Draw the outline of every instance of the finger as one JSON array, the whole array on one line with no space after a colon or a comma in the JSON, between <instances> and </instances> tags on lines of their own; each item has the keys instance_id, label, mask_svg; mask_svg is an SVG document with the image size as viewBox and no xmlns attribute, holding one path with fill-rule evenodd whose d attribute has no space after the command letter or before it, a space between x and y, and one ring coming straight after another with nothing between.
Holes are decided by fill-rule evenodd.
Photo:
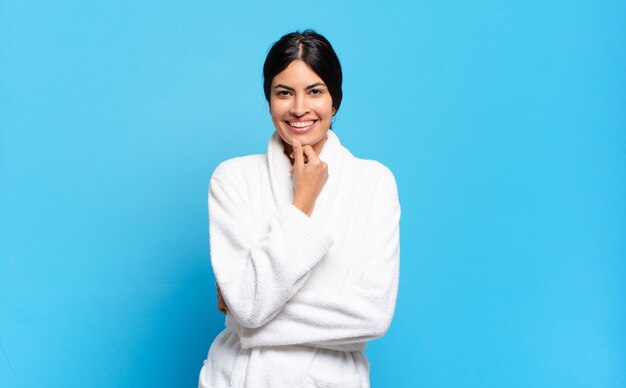
<instances>
[{"instance_id":1,"label":"finger","mask_svg":"<svg viewBox=\"0 0 626 388\"><path fill-rule=\"evenodd\" d=\"M228 310L227 306L223 298L220 294L218 297L218 307L217 305L218 310L224 313L226 313Z\"/></svg>"},{"instance_id":2,"label":"finger","mask_svg":"<svg viewBox=\"0 0 626 388\"><path fill-rule=\"evenodd\" d=\"M303 153L306 157L308 159L307 163L315 162L319 161L319 157L311 145L306 145L302 147L303 151Z\"/></svg>"},{"instance_id":3,"label":"finger","mask_svg":"<svg viewBox=\"0 0 626 388\"><path fill-rule=\"evenodd\" d=\"M297 140L293 139L292 144L294 150L293 152L295 159L295 165L298 166L302 167L304 164L303 148L299 142Z\"/></svg>"}]
</instances>

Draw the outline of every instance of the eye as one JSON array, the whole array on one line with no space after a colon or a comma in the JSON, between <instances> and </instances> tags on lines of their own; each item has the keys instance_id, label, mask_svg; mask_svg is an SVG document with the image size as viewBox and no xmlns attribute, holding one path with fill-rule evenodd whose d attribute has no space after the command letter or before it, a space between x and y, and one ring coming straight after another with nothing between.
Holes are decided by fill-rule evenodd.
<instances>
[{"instance_id":1,"label":"eye","mask_svg":"<svg viewBox=\"0 0 626 388\"><path fill-rule=\"evenodd\" d=\"M320 95L324 92L320 89L312 89L311 92L311 94L315 96Z\"/></svg>"},{"instance_id":2,"label":"eye","mask_svg":"<svg viewBox=\"0 0 626 388\"><path fill-rule=\"evenodd\" d=\"M286 97L290 95L289 91L285 90L280 90L276 92L276 96L281 97Z\"/></svg>"}]
</instances>

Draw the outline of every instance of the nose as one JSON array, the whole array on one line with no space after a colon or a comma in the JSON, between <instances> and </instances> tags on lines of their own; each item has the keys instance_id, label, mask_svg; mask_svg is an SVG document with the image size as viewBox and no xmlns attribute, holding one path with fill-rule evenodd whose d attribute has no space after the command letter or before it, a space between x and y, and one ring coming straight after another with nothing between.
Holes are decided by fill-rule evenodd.
<instances>
[{"instance_id":1,"label":"nose","mask_svg":"<svg viewBox=\"0 0 626 388\"><path fill-rule=\"evenodd\" d=\"M296 117L300 117L309 112L309 110L307 102L305 96L301 95L296 95L294 99L293 100L293 104L290 110L290 114Z\"/></svg>"}]
</instances>

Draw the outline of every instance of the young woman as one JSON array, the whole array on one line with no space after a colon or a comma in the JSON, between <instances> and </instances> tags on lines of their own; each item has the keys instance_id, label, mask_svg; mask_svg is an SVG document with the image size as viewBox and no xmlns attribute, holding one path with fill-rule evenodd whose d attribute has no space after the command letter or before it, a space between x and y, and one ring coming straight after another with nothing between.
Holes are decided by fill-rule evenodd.
<instances>
[{"instance_id":1,"label":"young woman","mask_svg":"<svg viewBox=\"0 0 626 388\"><path fill-rule=\"evenodd\" d=\"M364 352L367 341L384 335L392 319L398 286L400 205L393 173L379 162L355 158L341 143L330 125L342 101L342 74L339 60L327 39L311 30L284 35L270 50L264 65L264 90L275 130L269 141L267 154L238 157L222 162L213 173L209 189L209 224L211 259L218 286L218 308L226 314L226 328L214 340L199 376L199 387L235 387L270 388L293 387L356 388L369 387L369 364Z\"/></svg>"}]
</instances>

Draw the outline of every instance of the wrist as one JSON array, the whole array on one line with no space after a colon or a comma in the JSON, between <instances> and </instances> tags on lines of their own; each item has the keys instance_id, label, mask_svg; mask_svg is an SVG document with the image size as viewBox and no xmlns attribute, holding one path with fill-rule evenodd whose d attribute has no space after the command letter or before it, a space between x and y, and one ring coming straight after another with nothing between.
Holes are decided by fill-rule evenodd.
<instances>
[{"instance_id":1,"label":"wrist","mask_svg":"<svg viewBox=\"0 0 626 388\"><path fill-rule=\"evenodd\" d=\"M293 205L308 216L311 216L314 206L315 205L307 201L303 201L296 199L295 199L293 203Z\"/></svg>"}]
</instances>

